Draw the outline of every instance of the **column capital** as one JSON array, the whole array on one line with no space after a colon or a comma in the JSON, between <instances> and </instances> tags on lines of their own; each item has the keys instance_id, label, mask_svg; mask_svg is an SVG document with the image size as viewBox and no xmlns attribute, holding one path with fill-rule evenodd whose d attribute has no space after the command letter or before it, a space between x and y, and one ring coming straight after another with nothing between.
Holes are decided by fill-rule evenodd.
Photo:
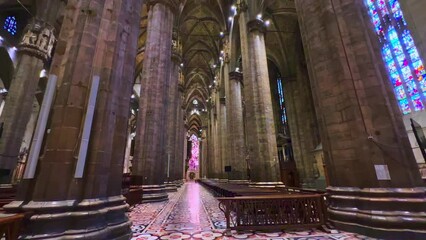
<instances>
[{"instance_id":1,"label":"column capital","mask_svg":"<svg viewBox=\"0 0 426 240\"><path fill-rule=\"evenodd\" d=\"M266 32L266 28L264 23L263 21L258 19L255 19L248 22L247 25L249 32L256 31L260 31L258 32L264 33Z\"/></svg>"},{"instance_id":2,"label":"column capital","mask_svg":"<svg viewBox=\"0 0 426 240\"><path fill-rule=\"evenodd\" d=\"M248 6L245 0L240 0L238 4L237 2L237 12L244 12L248 10Z\"/></svg>"},{"instance_id":3,"label":"column capital","mask_svg":"<svg viewBox=\"0 0 426 240\"><path fill-rule=\"evenodd\" d=\"M158 4L156 3L162 4L169 7L172 12L176 14L178 12L179 6L179 2L176 0L147 0L146 3L148 7L148 10L156 4Z\"/></svg>"},{"instance_id":4,"label":"column capital","mask_svg":"<svg viewBox=\"0 0 426 240\"><path fill-rule=\"evenodd\" d=\"M241 72L233 71L234 72L230 72L229 75L229 80L233 80L238 81L242 84L243 84L243 74Z\"/></svg>"},{"instance_id":5,"label":"column capital","mask_svg":"<svg viewBox=\"0 0 426 240\"><path fill-rule=\"evenodd\" d=\"M39 19L32 19L30 23L27 26L25 30L26 32L18 46L18 51L23 52L32 55L41 59L46 62L51 58L52 50L54 45L56 41L54 34L55 29L52 25Z\"/></svg>"}]
</instances>

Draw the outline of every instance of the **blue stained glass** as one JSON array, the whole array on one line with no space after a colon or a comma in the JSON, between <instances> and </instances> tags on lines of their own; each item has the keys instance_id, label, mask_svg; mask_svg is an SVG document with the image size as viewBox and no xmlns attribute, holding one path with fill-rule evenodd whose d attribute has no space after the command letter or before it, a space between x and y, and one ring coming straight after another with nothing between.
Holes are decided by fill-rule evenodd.
<instances>
[{"instance_id":1,"label":"blue stained glass","mask_svg":"<svg viewBox=\"0 0 426 240\"><path fill-rule=\"evenodd\" d=\"M397 70L396 65L394 61L390 61L387 66L388 66L389 71L392 72L396 72Z\"/></svg>"},{"instance_id":2,"label":"blue stained glass","mask_svg":"<svg viewBox=\"0 0 426 240\"><path fill-rule=\"evenodd\" d=\"M417 111L423 110L424 108L424 106L421 100L419 95L416 95L412 97L412 102L414 106L414 110Z\"/></svg>"},{"instance_id":3,"label":"blue stained glass","mask_svg":"<svg viewBox=\"0 0 426 240\"><path fill-rule=\"evenodd\" d=\"M404 54L400 54L402 55L399 55L396 57L400 67L403 67L408 66L408 62L407 59L406 59Z\"/></svg>"},{"instance_id":4,"label":"blue stained glass","mask_svg":"<svg viewBox=\"0 0 426 240\"><path fill-rule=\"evenodd\" d=\"M400 109L402 110L403 114L406 114L411 113L411 108L410 110L409 104L407 99L404 99L399 101Z\"/></svg>"},{"instance_id":5,"label":"blue stained glass","mask_svg":"<svg viewBox=\"0 0 426 240\"><path fill-rule=\"evenodd\" d=\"M391 50L390 50L388 45L385 45L383 48L383 54L382 52L385 62L393 61L393 59L392 55Z\"/></svg>"},{"instance_id":6,"label":"blue stained glass","mask_svg":"<svg viewBox=\"0 0 426 240\"><path fill-rule=\"evenodd\" d=\"M3 29L10 33L11 35L15 35L17 32L17 22L15 17L13 16L8 16L5 20L4 24Z\"/></svg>"},{"instance_id":7,"label":"blue stained glass","mask_svg":"<svg viewBox=\"0 0 426 240\"><path fill-rule=\"evenodd\" d=\"M403 86L398 86L400 87L396 87L395 90L396 96L398 100L401 100L406 98L406 96L405 92L403 88Z\"/></svg>"},{"instance_id":8,"label":"blue stained glass","mask_svg":"<svg viewBox=\"0 0 426 240\"><path fill-rule=\"evenodd\" d=\"M402 85L402 81L398 73L396 72L392 72L394 73L391 73L392 82L394 87L397 87Z\"/></svg>"},{"instance_id":9,"label":"blue stained glass","mask_svg":"<svg viewBox=\"0 0 426 240\"><path fill-rule=\"evenodd\" d=\"M385 16L389 14L387 9L386 4L384 0L379 0L378 2L378 6L382 16Z\"/></svg>"},{"instance_id":10,"label":"blue stained glass","mask_svg":"<svg viewBox=\"0 0 426 240\"><path fill-rule=\"evenodd\" d=\"M426 95L426 71L423 63L416 48L415 43L406 23L398 0L364 0L367 7L369 15L374 26L375 31L378 35L378 39L382 46L382 56L388 71L392 84L395 89L395 94L402 112L406 114L416 111L424 110L424 102Z\"/></svg>"},{"instance_id":11,"label":"blue stained glass","mask_svg":"<svg viewBox=\"0 0 426 240\"><path fill-rule=\"evenodd\" d=\"M408 55L409 53L412 62L419 61L420 59L419 55L416 49L417 48L413 48L409 50L408 51Z\"/></svg>"},{"instance_id":12,"label":"blue stained glass","mask_svg":"<svg viewBox=\"0 0 426 240\"><path fill-rule=\"evenodd\" d=\"M279 101L281 113L281 120L284 125L287 121L286 111L285 104L284 94L283 89L282 82L281 78L278 78L277 81L278 93L279 97Z\"/></svg>"},{"instance_id":13,"label":"blue stained glass","mask_svg":"<svg viewBox=\"0 0 426 240\"><path fill-rule=\"evenodd\" d=\"M405 82L410 81L414 79L411 73L411 71L409 67L405 67L401 69L403 77Z\"/></svg>"},{"instance_id":14,"label":"blue stained glass","mask_svg":"<svg viewBox=\"0 0 426 240\"><path fill-rule=\"evenodd\" d=\"M418 94L418 92L416 84L414 81L410 81L406 83L408 95L410 96L414 96L412 95Z\"/></svg>"},{"instance_id":15,"label":"blue stained glass","mask_svg":"<svg viewBox=\"0 0 426 240\"><path fill-rule=\"evenodd\" d=\"M395 19L399 26L400 22L405 26L406 24L405 20L403 16L402 11L401 11L399 2L396 0L390 0L389 3L391 7L391 10L393 14L394 19Z\"/></svg>"},{"instance_id":16,"label":"blue stained glass","mask_svg":"<svg viewBox=\"0 0 426 240\"><path fill-rule=\"evenodd\" d=\"M423 81L419 81L420 86L422 91L425 92L426 92L426 80L421 80Z\"/></svg>"},{"instance_id":17,"label":"blue stained glass","mask_svg":"<svg viewBox=\"0 0 426 240\"><path fill-rule=\"evenodd\" d=\"M404 43L406 47L406 49L410 49L414 47L414 42L409 31L410 30L405 30L403 33L402 38Z\"/></svg>"},{"instance_id":18,"label":"blue stained glass","mask_svg":"<svg viewBox=\"0 0 426 240\"><path fill-rule=\"evenodd\" d=\"M419 81L424 79L425 77L426 79L426 72L424 66L421 61L416 61L418 62L414 62L413 65L414 71L416 76Z\"/></svg>"},{"instance_id":19,"label":"blue stained glass","mask_svg":"<svg viewBox=\"0 0 426 240\"><path fill-rule=\"evenodd\" d=\"M397 56L401 54L403 54L403 50L399 40L398 37L396 30L392 27L391 29L390 27L388 34L389 40L392 46L394 54Z\"/></svg>"}]
</instances>

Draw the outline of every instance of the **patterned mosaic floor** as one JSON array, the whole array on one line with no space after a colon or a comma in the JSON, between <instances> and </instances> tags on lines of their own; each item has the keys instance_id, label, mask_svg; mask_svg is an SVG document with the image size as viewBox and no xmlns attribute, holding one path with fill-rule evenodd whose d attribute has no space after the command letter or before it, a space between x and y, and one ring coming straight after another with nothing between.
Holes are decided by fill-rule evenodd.
<instances>
[{"instance_id":1,"label":"patterned mosaic floor","mask_svg":"<svg viewBox=\"0 0 426 240\"><path fill-rule=\"evenodd\" d=\"M133 223L132 229L133 233L133 240L176 239L203 239L207 240L220 239L232 239L285 240L289 239L300 240L311 240L328 239L341 240L364 239L371 239L366 237L350 233L340 232L329 234L316 229L300 231L272 232L251 232L241 233L233 232L231 236L225 236L225 229L226 225L223 213L218 209L218 201L203 187L196 183L186 183L178 192L170 193L168 202L142 204L135 206L129 215Z\"/></svg>"}]
</instances>

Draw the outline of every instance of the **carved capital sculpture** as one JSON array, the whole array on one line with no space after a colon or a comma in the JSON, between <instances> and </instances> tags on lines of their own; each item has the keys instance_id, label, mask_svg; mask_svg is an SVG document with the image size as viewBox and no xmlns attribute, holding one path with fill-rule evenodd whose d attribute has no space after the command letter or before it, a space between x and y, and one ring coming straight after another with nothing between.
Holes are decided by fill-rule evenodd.
<instances>
[{"instance_id":1,"label":"carved capital sculpture","mask_svg":"<svg viewBox=\"0 0 426 240\"><path fill-rule=\"evenodd\" d=\"M25 31L26 31L19 45L19 51L24 52L42 59L44 61L48 61L51 57L53 47L56 41L54 34L55 28L48 23L35 19L33 19L27 26Z\"/></svg>"}]
</instances>

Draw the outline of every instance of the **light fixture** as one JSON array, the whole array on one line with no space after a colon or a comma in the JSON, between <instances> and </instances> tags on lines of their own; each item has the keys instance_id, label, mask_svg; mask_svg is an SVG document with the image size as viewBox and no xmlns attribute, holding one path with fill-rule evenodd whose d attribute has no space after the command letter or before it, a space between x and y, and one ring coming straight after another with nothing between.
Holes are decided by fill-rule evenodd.
<instances>
[{"instance_id":1,"label":"light fixture","mask_svg":"<svg viewBox=\"0 0 426 240\"><path fill-rule=\"evenodd\" d=\"M216 68L218 66L215 64L213 64L213 68Z\"/></svg>"},{"instance_id":2,"label":"light fixture","mask_svg":"<svg viewBox=\"0 0 426 240\"><path fill-rule=\"evenodd\" d=\"M3 41L4 39L1 35L0 37L0 41Z\"/></svg>"},{"instance_id":3,"label":"light fixture","mask_svg":"<svg viewBox=\"0 0 426 240\"><path fill-rule=\"evenodd\" d=\"M262 14L259 14L255 17L259 20L262 20Z\"/></svg>"},{"instance_id":4,"label":"light fixture","mask_svg":"<svg viewBox=\"0 0 426 240\"><path fill-rule=\"evenodd\" d=\"M223 61L223 57L219 57L219 60L222 61Z\"/></svg>"},{"instance_id":5,"label":"light fixture","mask_svg":"<svg viewBox=\"0 0 426 240\"><path fill-rule=\"evenodd\" d=\"M224 51L222 49L220 53L223 55L224 53Z\"/></svg>"},{"instance_id":6,"label":"light fixture","mask_svg":"<svg viewBox=\"0 0 426 240\"><path fill-rule=\"evenodd\" d=\"M185 65L182 63L179 65L182 67Z\"/></svg>"},{"instance_id":7,"label":"light fixture","mask_svg":"<svg viewBox=\"0 0 426 240\"><path fill-rule=\"evenodd\" d=\"M18 49L16 47L12 47L12 50L17 51Z\"/></svg>"},{"instance_id":8,"label":"light fixture","mask_svg":"<svg viewBox=\"0 0 426 240\"><path fill-rule=\"evenodd\" d=\"M135 94L132 94L131 97L133 100L135 98Z\"/></svg>"},{"instance_id":9,"label":"light fixture","mask_svg":"<svg viewBox=\"0 0 426 240\"><path fill-rule=\"evenodd\" d=\"M265 22L265 26L269 26L270 25L270 21L268 20L266 21Z\"/></svg>"},{"instance_id":10,"label":"light fixture","mask_svg":"<svg viewBox=\"0 0 426 240\"><path fill-rule=\"evenodd\" d=\"M233 11L237 10L237 7L234 5L232 5L231 8L231 10L235 10Z\"/></svg>"},{"instance_id":11,"label":"light fixture","mask_svg":"<svg viewBox=\"0 0 426 240\"><path fill-rule=\"evenodd\" d=\"M233 18L231 15L228 19L229 22L232 22Z\"/></svg>"},{"instance_id":12,"label":"light fixture","mask_svg":"<svg viewBox=\"0 0 426 240\"><path fill-rule=\"evenodd\" d=\"M224 36L224 32L221 31L220 34L221 38L222 37Z\"/></svg>"},{"instance_id":13,"label":"light fixture","mask_svg":"<svg viewBox=\"0 0 426 240\"><path fill-rule=\"evenodd\" d=\"M236 67L235 71L238 72L240 71L239 67Z\"/></svg>"}]
</instances>

